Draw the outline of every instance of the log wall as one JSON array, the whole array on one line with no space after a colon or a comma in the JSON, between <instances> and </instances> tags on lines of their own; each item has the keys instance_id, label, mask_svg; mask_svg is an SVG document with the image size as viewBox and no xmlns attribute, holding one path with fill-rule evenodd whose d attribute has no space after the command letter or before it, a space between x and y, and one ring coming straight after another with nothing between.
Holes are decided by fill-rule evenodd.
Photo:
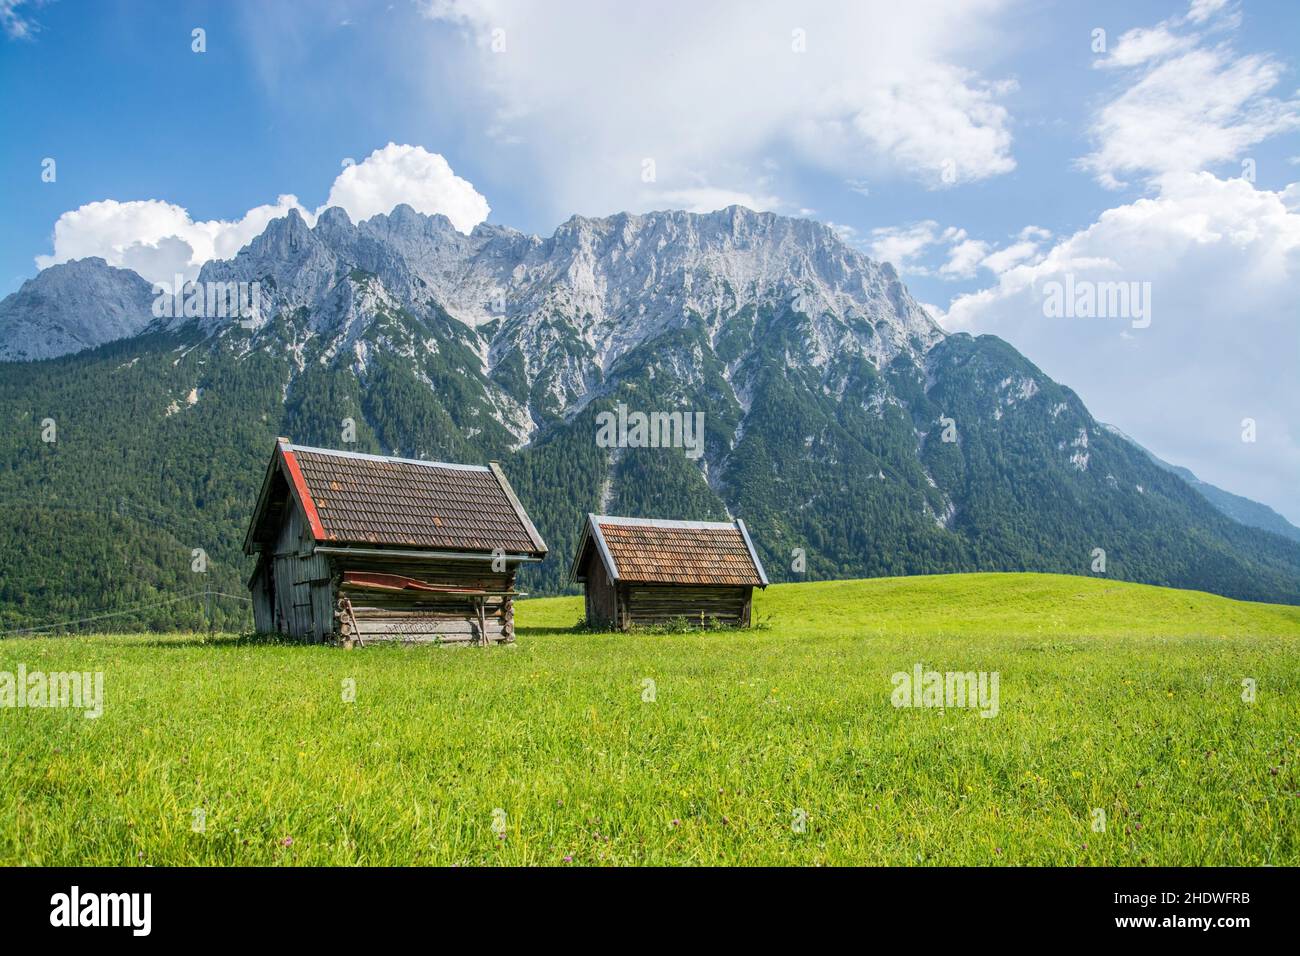
<instances>
[{"instance_id":1,"label":"log wall","mask_svg":"<svg viewBox=\"0 0 1300 956\"><path fill-rule=\"evenodd\" d=\"M749 626L752 586L638 585L622 585L618 588L621 626L665 624L684 617L691 624L708 623L715 620L719 623L734 626Z\"/></svg>"},{"instance_id":2,"label":"log wall","mask_svg":"<svg viewBox=\"0 0 1300 956\"><path fill-rule=\"evenodd\" d=\"M513 597L517 565L511 564L502 571L493 571L490 562L478 560L441 560L318 553L298 508L288 508L278 537L261 562L250 587L257 630L280 633L308 642L396 640L406 642L477 643L506 643L514 640ZM347 571L402 575L432 585L495 593L479 595L413 589L389 590L342 583Z\"/></svg>"},{"instance_id":3,"label":"log wall","mask_svg":"<svg viewBox=\"0 0 1300 956\"><path fill-rule=\"evenodd\" d=\"M380 590L341 583L344 571L366 571L402 575L432 584L506 593L514 589L516 568L494 573L489 563L481 561L408 561L334 556L333 561L337 594L333 611L336 632L340 639L365 641L390 640L421 643L507 643L514 640L513 601L509 594L494 594L484 597L419 590Z\"/></svg>"}]
</instances>

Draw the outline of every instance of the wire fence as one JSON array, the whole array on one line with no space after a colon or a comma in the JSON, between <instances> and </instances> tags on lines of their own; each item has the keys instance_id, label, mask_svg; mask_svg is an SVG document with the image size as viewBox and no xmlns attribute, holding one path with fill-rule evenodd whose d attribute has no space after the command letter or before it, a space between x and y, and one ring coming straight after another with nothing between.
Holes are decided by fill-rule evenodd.
<instances>
[{"instance_id":1,"label":"wire fence","mask_svg":"<svg viewBox=\"0 0 1300 956\"><path fill-rule=\"evenodd\" d=\"M0 638L4 638L26 634L36 634L44 631L74 626L97 621L138 614L156 608L175 604L197 598L211 599L217 597L252 603L252 599L246 596L207 589L152 602L135 605L127 608L109 609L100 609L85 617L70 620L56 621L0 631ZM209 604L209 623L211 626L211 609Z\"/></svg>"},{"instance_id":2,"label":"wire fence","mask_svg":"<svg viewBox=\"0 0 1300 956\"><path fill-rule=\"evenodd\" d=\"M115 516L119 518L150 525L175 534L181 524L176 515L161 509L154 509L119 496L107 508L79 503L43 500L36 498L9 499L0 501L0 509L19 507ZM0 638L45 632L110 619L135 615L157 608L176 604L196 598L210 599L216 596L252 604L250 597L209 589L205 589L160 600L130 606L126 608L102 608L91 612L85 617L55 621L0 631ZM208 609L209 628L212 620L211 605Z\"/></svg>"}]
</instances>

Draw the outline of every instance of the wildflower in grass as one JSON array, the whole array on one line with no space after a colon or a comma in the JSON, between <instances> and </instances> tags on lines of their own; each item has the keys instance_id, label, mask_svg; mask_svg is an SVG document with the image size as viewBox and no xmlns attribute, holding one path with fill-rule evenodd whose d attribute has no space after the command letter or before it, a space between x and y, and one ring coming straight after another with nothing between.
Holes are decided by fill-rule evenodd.
<instances>
[{"instance_id":1,"label":"wildflower in grass","mask_svg":"<svg viewBox=\"0 0 1300 956\"><path fill-rule=\"evenodd\" d=\"M281 841L281 845L285 847L289 847L293 845L294 842L292 837L287 836Z\"/></svg>"},{"instance_id":2,"label":"wildflower in grass","mask_svg":"<svg viewBox=\"0 0 1300 956\"><path fill-rule=\"evenodd\" d=\"M671 822L671 826L675 828L680 826L681 821L678 819L673 819Z\"/></svg>"},{"instance_id":3,"label":"wildflower in grass","mask_svg":"<svg viewBox=\"0 0 1300 956\"><path fill-rule=\"evenodd\" d=\"M573 855L565 855L563 858L563 862L568 863L573 863Z\"/></svg>"}]
</instances>

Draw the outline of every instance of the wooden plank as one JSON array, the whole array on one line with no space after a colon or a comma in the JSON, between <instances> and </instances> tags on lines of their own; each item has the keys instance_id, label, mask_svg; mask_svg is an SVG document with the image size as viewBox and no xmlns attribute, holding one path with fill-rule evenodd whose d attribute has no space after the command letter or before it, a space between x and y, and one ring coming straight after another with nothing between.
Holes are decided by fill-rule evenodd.
<instances>
[{"instance_id":1,"label":"wooden plank","mask_svg":"<svg viewBox=\"0 0 1300 956\"><path fill-rule=\"evenodd\" d=\"M471 647L478 638L470 635L414 634L379 634L366 636L366 640L371 643L386 642L409 644L434 644Z\"/></svg>"},{"instance_id":2,"label":"wooden plank","mask_svg":"<svg viewBox=\"0 0 1300 956\"><path fill-rule=\"evenodd\" d=\"M693 625L705 625L715 622L728 625L739 625L747 621L746 601L748 588L740 587L715 587L680 585L654 586L637 585L627 587L627 618L634 624L665 624L681 618Z\"/></svg>"},{"instance_id":3,"label":"wooden plank","mask_svg":"<svg viewBox=\"0 0 1300 956\"><path fill-rule=\"evenodd\" d=\"M477 621L464 620L451 622L441 622L414 620L402 621L357 619L357 627L361 634L389 634L416 633L433 634L440 633L465 635L471 637L477 637L479 630Z\"/></svg>"}]
</instances>

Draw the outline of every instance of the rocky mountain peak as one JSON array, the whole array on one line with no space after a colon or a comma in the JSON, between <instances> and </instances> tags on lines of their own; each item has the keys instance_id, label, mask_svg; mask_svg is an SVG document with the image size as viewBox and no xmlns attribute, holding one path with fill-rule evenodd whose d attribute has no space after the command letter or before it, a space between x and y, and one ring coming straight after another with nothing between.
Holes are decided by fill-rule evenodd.
<instances>
[{"instance_id":1,"label":"rocky mountain peak","mask_svg":"<svg viewBox=\"0 0 1300 956\"><path fill-rule=\"evenodd\" d=\"M48 267L24 283L19 290L0 301L0 361L38 360L78 351L142 332L153 319L151 308L154 296L151 285L134 271L109 266L103 258L91 257Z\"/></svg>"},{"instance_id":2,"label":"rocky mountain peak","mask_svg":"<svg viewBox=\"0 0 1300 956\"><path fill-rule=\"evenodd\" d=\"M530 376L553 364L558 342L567 354L575 341L584 344L579 378L598 377L631 348L666 329L701 321L714 337L737 315L789 313L807 346L804 359L819 367L840 354L857 354L883 366L901 351L917 356L944 335L904 289L893 267L870 260L821 223L733 206L705 214L669 210L598 217L572 216L545 239L496 225L480 224L468 235L458 232L444 215L425 215L404 204L356 224L340 207L324 210L312 229L296 209L273 221L231 260L206 263L199 281L262 283L267 315L307 308L318 335L346 326L352 335L364 317L338 314L336 288L359 272L373 277L389 301L417 316L440 310L471 329L491 327L490 340L482 343L483 372L490 375L496 362L517 353ZM129 296L118 311L135 309L130 319L88 324L38 347L43 328L69 328L65 307L78 299L67 287L76 283L48 270L37 279L53 293L38 299L28 295L20 321L9 299L0 309L1 346L11 357L42 357L82 348L141 330L149 315Z\"/></svg>"}]
</instances>

